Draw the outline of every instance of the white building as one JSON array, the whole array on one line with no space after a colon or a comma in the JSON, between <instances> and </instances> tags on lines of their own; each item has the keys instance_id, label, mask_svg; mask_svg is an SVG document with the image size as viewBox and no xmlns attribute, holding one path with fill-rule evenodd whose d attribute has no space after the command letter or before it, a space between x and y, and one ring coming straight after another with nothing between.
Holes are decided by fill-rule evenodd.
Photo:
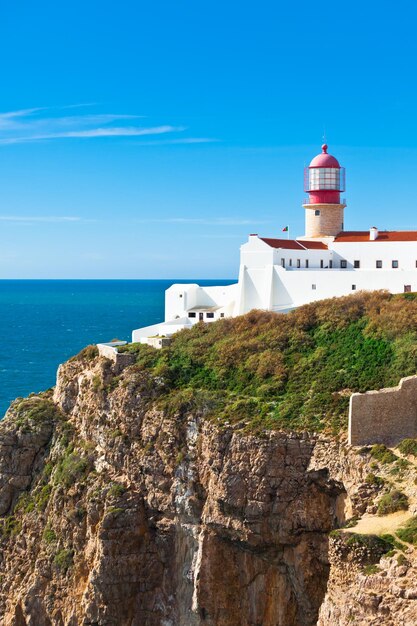
<instances>
[{"instance_id":1,"label":"white building","mask_svg":"<svg viewBox=\"0 0 417 626\"><path fill-rule=\"evenodd\" d=\"M281 312L285 312L312 301L349 294L356 290L374 290L385 289L393 293L417 291L417 231L379 231L375 226L366 231L344 231L344 209L347 203L339 197L344 190L344 170L335 158L327 153L327 145L323 145L321 154L315 157L305 171L305 190L309 195L305 205L305 235L294 240L265 238L253 233L241 248L240 265L238 282L229 286L217 287L201 287L196 284L174 284L165 293L165 322L133 331L133 341L147 342L149 336L169 336L178 330L189 327L200 321L209 322L222 318L244 314L253 308Z\"/></svg>"}]
</instances>

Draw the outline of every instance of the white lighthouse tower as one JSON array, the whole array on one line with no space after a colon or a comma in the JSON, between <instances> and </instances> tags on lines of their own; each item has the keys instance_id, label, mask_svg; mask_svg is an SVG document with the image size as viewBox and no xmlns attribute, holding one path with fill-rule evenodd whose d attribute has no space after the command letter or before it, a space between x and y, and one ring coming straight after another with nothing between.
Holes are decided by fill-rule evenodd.
<instances>
[{"instance_id":1,"label":"white lighthouse tower","mask_svg":"<svg viewBox=\"0 0 417 626\"><path fill-rule=\"evenodd\" d=\"M305 236L301 239L311 239L327 237L334 237L344 230L344 215L345 201L340 199L340 193L345 190L345 170L334 156L327 153L328 146L323 144L322 153L313 158L309 166L304 169L304 191L309 194L308 200L303 206L305 210Z\"/></svg>"}]
</instances>

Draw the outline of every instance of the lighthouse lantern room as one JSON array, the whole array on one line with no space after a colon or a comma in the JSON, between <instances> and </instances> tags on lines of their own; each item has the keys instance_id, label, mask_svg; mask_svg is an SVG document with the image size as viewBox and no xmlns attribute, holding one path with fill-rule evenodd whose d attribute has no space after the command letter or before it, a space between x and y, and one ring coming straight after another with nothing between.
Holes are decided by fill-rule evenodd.
<instances>
[{"instance_id":1,"label":"lighthouse lantern room","mask_svg":"<svg viewBox=\"0 0 417 626\"><path fill-rule=\"evenodd\" d=\"M327 153L328 146L323 144L322 153L313 158L309 166L304 169L304 189L309 195L308 199L303 205L306 211L306 221L305 238L315 238L335 236L343 230L343 220L345 204L340 197L340 193L345 191L345 170L334 156Z\"/></svg>"}]
</instances>

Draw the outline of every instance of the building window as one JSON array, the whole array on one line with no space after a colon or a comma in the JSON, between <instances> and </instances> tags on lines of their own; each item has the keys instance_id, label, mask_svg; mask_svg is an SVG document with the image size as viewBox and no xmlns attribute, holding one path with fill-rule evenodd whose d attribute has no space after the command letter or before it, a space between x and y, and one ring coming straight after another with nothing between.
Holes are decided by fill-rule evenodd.
<instances>
[{"instance_id":1,"label":"building window","mask_svg":"<svg viewBox=\"0 0 417 626\"><path fill-rule=\"evenodd\" d=\"M309 268L309 261L307 258L305 261L305 267L308 268Z\"/></svg>"},{"instance_id":2,"label":"building window","mask_svg":"<svg viewBox=\"0 0 417 626\"><path fill-rule=\"evenodd\" d=\"M183 294L179 294L179 298L182 298L183 296Z\"/></svg>"},{"instance_id":3,"label":"building window","mask_svg":"<svg viewBox=\"0 0 417 626\"><path fill-rule=\"evenodd\" d=\"M399 265L398 264L398 260L392 260L392 268L396 269L396 267L397 269Z\"/></svg>"},{"instance_id":4,"label":"building window","mask_svg":"<svg viewBox=\"0 0 417 626\"><path fill-rule=\"evenodd\" d=\"M320 210L315 210L315 216L320 216Z\"/></svg>"},{"instance_id":5,"label":"building window","mask_svg":"<svg viewBox=\"0 0 417 626\"><path fill-rule=\"evenodd\" d=\"M291 268L292 264L292 259L289 259L289 265Z\"/></svg>"},{"instance_id":6,"label":"building window","mask_svg":"<svg viewBox=\"0 0 417 626\"><path fill-rule=\"evenodd\" d=\"M214 313L212 312L207 312L206 314L206 318L214 318Z\"/></svg>"},{"instance_id":7,"label":"building window","mask_svg":"<svg viewBox=\"0 0 417 626\"><path fill-rule=\"evenodd\" d=\"M297 268L300 268L301 267L301 263L300 259L297 259Z\"/></svg>"},{"instance_id":8,"label":"building window","mask_svg":"<svg viewBox=\"0 0 417 626\"><path fill-rule=\"evenodd\" d=\"M376 263L376 268L381 269L382 267L382 260L377 260Z\"/></svg>"},{"instance_id":9,"label":"building window","mask_svg":"<svg viewBox=\"0 0 417 626\"><path fill-rule=\"evenodd\" d=\"M417 267L417 259L416 261L416 269Z\"/></svg>"},{"instance_id":10,"label":"building window","mask_svg":"<svg viewBox=\"0 0 417 626\"><path fill-rule=\"evenodd\" d=\"M320 268L323 268L324 266L324 264L323 260L320 260Z\"/></svg>"},{"instance_id":11,"label":"building window","mask_svg":"<svg viewBox=\"0 0 417 626\"><path fill-rule=\"evenodd\" d=\"M316 284L312 284L312 290L316 290Z\"/></svg>"},{"instance_id":12,"label":"building window","mask_svg":"<svg viewBox=\"0 0 417 626\"><path fill-rule=\"evenodd\" d=\"M329 260L329 268L331 269L333 266L333 261L331 260Z\"/></svg>"},{"instance_id":13,"label":"building window","mask_svg":"<svg viewBox=\"0 0 417 626\"><path fill-rule=\"evenodd\" d=\"M404 293L410 293L411 291L411 285L404 285Z\"/></svg>"},{"instance_id":14,"label":"building window","mask_svg":"<svg viewBox=\"0 0 417 626\"><path fill-rule=\"evenodd\" d=\"M354 268L356 269L360 268L360 260L354 260Z\"/></svg>"},{"instance_id":15,"label":"building window","mask_svg":"<svg viewBox=\"0 0 417 626\"><path fill-rule=\"evenodd\" d=\"M284 269L285 267L285 259L283 258L281 258L281 265Z\"/></svg>"},{"instance_id":16,"label":"building window","mask_svg":"<svg viewBox=\"0 0 417 626\"><path fill-rule=\"evenodd\" d=\"M352 286L352 290L356 290L356 286L354 283Z\"/></svg>"},{"instance_id":17,"label":"building window","mask_svg":"<svg viewBox=\"0 0 417 626\"><path fill-rule=\"evenodd\" d=\"M220 318L224 318L225 314L224 313L220 313Z\"/></svg>"},{"instance_id":18,"label":"building window","mask_svg":"<svg viewBox=\"0 0 417 626\"><path fill-rule=\"evenodd\" d=\"M189 312L188 315L189 318L194 318L196 317L196 313L194 312Z\"/></svg>"},{"instance_id":19,"label":"building window","mask_svg":"<svg viewBox=\"0 0 417 626\"><path fill-rule=\"evenodd\" d=\"M341 260L340 263L340 267L343 269L347 268L347 261L345 260Z\"/></svg>"}]
</instances>

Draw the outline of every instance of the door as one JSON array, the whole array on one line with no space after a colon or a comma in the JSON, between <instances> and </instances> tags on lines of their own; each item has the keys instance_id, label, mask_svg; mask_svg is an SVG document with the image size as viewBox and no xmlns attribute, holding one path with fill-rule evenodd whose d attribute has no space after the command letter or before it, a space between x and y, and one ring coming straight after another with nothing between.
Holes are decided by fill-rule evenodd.
<instances>
[{"instance_id":1,"label":"door","mask_svg":"<svg viewBox=\"0 0 417 626\"><path fill-rule=\"evenodd\" d=\"M199 312L199 321L203 321L204 316L203 312Z\"/></svg>"},{"instance_id":2,"label":"door","mask_svg":"<svg viewBox=\"0 0 417 626\"><path fill-rule=\"evenodd\" d=\"M411 292L411 285L404 285L404 293L407 293Z\"/></svg>"}]
</instances>

